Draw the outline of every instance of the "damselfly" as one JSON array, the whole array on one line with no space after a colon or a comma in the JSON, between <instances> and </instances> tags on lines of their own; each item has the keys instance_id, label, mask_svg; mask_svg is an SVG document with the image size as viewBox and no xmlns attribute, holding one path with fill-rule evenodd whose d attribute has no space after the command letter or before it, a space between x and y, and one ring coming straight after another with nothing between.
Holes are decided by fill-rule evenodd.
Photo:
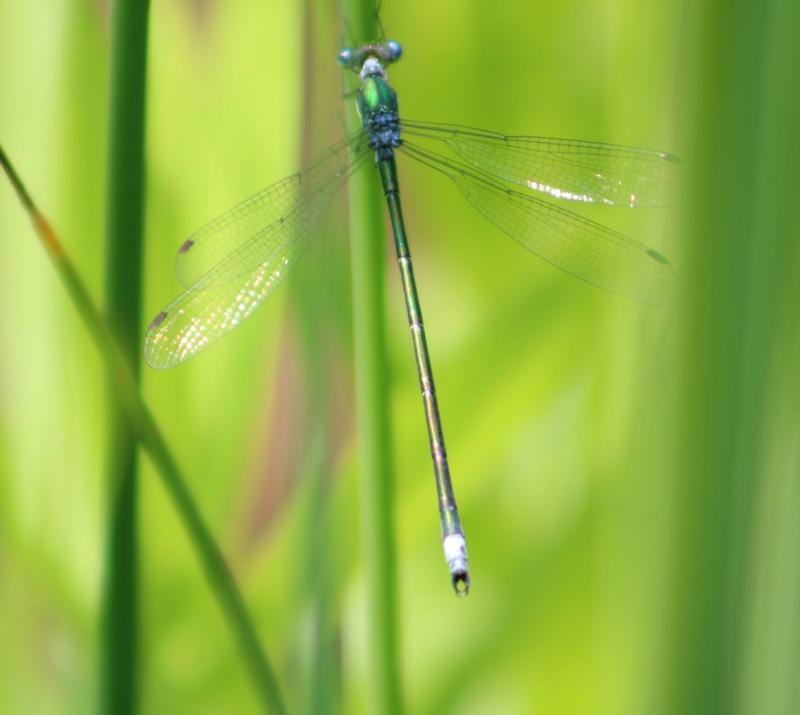
<instances>
[{"instance_id":1,"label":"damselfly","mask_svg":"<svg viewBox=\"0 0 800 715\"><path fill-rule=\"evenodd\" d=\"M491 222L536 255L568 273L609 291L647 302L662 302L670 290L673 270L662 254L617 232L553 204L543 198L611 206L658 207L672 204L677 191L677 161L672 155L645 149L584 141L505 135L466 127L400 119L396 94L388 83L386 67L401 58L400 44L393 41L340 50L339 65L358 73L361 85L355 96L363 127L326 151L303 170L261 191L212 221L184 242L177 255L177 276L187 289L154 318L145 337L145 359L154 368L170 368L197 354L247 319L286 277L320 227L322 215L343 183L372 155L375 159L390 217L426 417L439 504L445 556L456 593L467 594L470 583L466 544L453 490L422 317L401 208L395 154L399 152L449 176L471 204ZM439 155L431 146L446 147L451 156Z\"/></svg>"}]
</instances>

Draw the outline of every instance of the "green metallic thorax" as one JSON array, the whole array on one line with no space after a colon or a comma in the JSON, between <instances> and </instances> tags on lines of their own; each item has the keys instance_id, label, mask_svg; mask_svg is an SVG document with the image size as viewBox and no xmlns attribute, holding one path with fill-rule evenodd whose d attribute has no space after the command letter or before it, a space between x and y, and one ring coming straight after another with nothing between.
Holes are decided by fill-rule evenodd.
<instances>
[{"instance_id":1,"label":"green metallic thorax","mask_svg":"<svg viewBox=\"0 0 800 715\"><path fill-rule=\"evenodd\" d=\"M398 109L397 96L395 92L384 78L378 75L365 77L357 96L357 106L362 122L366 122L367 118L381 112L391 112L397 115Z\"/></svg>"},{"instance_id":2,"label":"green metallic thorax","mask_svg":"<svg viewBox=\"0 0 800 715\"><path fill-rule=\"evenodd\" d=\"M369 145L376 153L376 158L379 162L383 160L389 160L394 158L394 149L401 145L397 96L382 74L370 74L362 79L362 85L357 95L357 108L363 125L364 131L369 140Z\"/></svg>"}]
</instances>

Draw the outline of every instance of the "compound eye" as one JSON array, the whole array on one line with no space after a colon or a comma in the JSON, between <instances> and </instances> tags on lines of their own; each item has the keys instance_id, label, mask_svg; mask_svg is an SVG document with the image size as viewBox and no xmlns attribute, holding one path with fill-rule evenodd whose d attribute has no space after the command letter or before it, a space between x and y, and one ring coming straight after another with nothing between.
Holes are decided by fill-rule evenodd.
<instances>
[{"instance_id":1,"label":"compound eye","mask_svg":"<svg viewBox=\"0 0 800 715\"><path fill-rule=\"evenodd\" d=\"M353 52L352 48L344 48L338 53L337 60L339 65L343 67L348 68L352 67L353 57Z\"/></svg>"},{"instance_id":2,"label":"compound eye","mask_svg":"<svg viewBox=\"0 0 800 715\"><path fill-rule=\"evenodd\" d=\"M402 48L400 44L394 40L390 40L386 45L389 51L390 57L390 61L394 62L395 61L399 60L402 55Z\"/></svg>"}]
</instances>

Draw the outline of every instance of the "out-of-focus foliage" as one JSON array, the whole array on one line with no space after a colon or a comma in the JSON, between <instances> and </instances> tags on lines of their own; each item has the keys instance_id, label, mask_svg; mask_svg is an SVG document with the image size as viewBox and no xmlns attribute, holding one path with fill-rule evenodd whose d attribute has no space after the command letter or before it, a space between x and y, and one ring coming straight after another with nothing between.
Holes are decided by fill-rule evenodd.
<instances>
[{"instance_id":1,"label":"out-of-focus foliage","mask_svg":"<svg viewBox=\"0 0 800 715\"><path fill-rule=\"evenodd\" d=\"M782 263L783 275L766 259L755 274L734 270L745 253L799 228L797 210L775 213L768 182L797 154L796 60L779 52L793 18L776 10L751 27L767 59L741 82L757 118L712 126L701 119L724 116L705 67L738 53L711 20L726 9L706 2L707 17L671 1L488 2L384 2L383 23L405 52L391 73L404 116L522 133L585 138L699 153L689 186L718 208L706 214L695 198L687 211L586 210L584 214L633 235L688 267L689 287L675 307L646 307L594 290L535 259L482 219L442 177L401 160L401 185L452 465L474 570L472 596L454 599L443 563L427 439L395 266L387 263L392 383L386 387L393 415L402 679L409 713L632 714L674 712L674 679L690 661L730 689L734 712L769 715L794 711L788 678L799 666L798 432L797 248ZM294 712L337 703L339 712L362 713L370 656L366 651L353 422L348 245L340 208L284 288L241 329L197 360L168 373L144 372L145 392L246 595ZM0 633L0 713L90 713L96 698L97 616L103 547L103 384L99 358L7 187L0 188ZM336 54L341 26L328 3L316 3L309 29L302 2L153 2L149 62L146 315L154 314L179 290L172 256L187 234L235 202L293 171L308 153L341 135L344 119ZM0 138L97 297L101 293L109 18L105 2L7 2L0 3ZM166 497L145 462L141 508L144 713L256 713L258 709L233 643ZM763 149L756 171L735 181L763 180L757 212L729 215L733 268L698 249L704 220L719 219L730 197L697 180L732 175L756 161L748 138ZM719 347L746 348L729 311L724 336L708 333L731 306L706 301L736 294L736 279L783 286L770 302L743 292L739 307L752 351L731 369ZM706 596L709 615L727 607L722 579L737 577L736 627L714 622L708 639L737 638L703 658L705 621L685 615ZM704 452L685 432L693 424L724 453L741 449L749 471L731 483L724 460L708 462L687 482L687 460ZM698 404L675 395L703 389L702 376L718 378L717 401L694 424L686 412ZM316 630L341 654L314 670ZM703 569L726 551L743 569ZM711 665L716 654L730 660L724 679ZM701 152L700 126L719 143ZM703 293L703 269L722 293ZM677 586L689 573L698 581L685 593ZM707 170L722 154L730 165ZM720 102L736 93L722 86Z\"/></svg>"}]
</instances>

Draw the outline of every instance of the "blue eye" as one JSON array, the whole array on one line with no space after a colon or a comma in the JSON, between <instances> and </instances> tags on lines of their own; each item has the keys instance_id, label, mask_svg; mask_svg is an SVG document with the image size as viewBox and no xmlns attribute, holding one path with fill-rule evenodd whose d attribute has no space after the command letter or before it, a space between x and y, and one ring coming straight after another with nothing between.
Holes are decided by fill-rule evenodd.
<instances>
[{"instance_id":1,"label":"blue eye","mask_svg":"<svg viewBox=\"0 0 800 715\"><path fill-rule=\"evenodd\" d=\"M390 50L391 56L391 61L395 61L399 60L402 55L402 48L400 44L394 40L390 40L387 44L388 49Z\"/></svg>"},{"instance_id":2,"label":"blue eye","mask_svg":"<svg viewBox=\"0 0 800 715\"><path fill-rule=\"evenodd\" d=\"M337 58L339 65L343 67L351 67L352 65L353 50L350 48L345 48L340 51Z\"/></svg>"}]
</instances>

